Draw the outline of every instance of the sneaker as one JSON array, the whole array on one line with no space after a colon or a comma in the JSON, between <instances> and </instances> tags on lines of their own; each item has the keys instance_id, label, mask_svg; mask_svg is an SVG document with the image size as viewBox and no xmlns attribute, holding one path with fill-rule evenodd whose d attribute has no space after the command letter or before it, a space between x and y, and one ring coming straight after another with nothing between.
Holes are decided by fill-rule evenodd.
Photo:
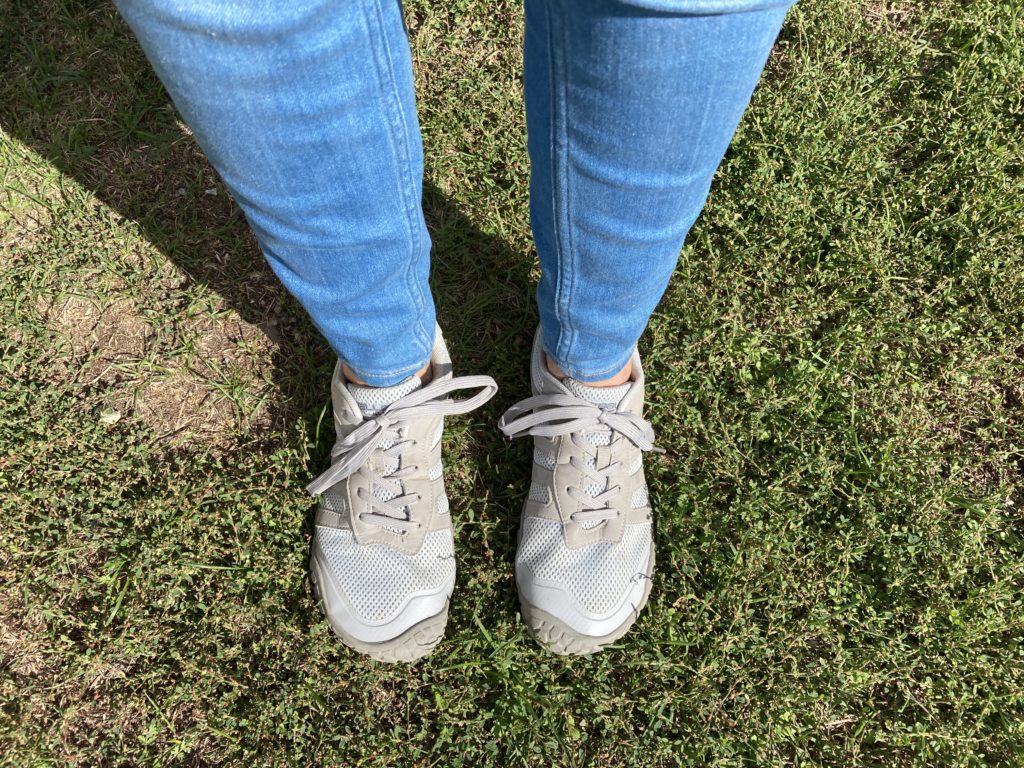
<instances>
[{"instance_id":1,"label":"sneaker","mask_svg":"<svg viewBox=\"0 0 1024 768\"><path fill-rule=\"evenodd\" d=\"M337 437L330 468L306 488L310 493L320 495L310 562L311 582L330 626L346 645L383 662L412 662L431 652L443 635L456 572L450 511L442 476L441 443L444 415L464 414L484 404L498 389L493 379L487 376L453 377L450 358L438 328L432 352L432 377L427 384L414 374L395 386L378 388L355 385L344 378L339 361L333 376L332 397ZM450 392L478 389L476 394L464 400L449 399Z\"/></svg>"},{"instance_id":2,"label":"sneaker","mask_svg":"<svg viewBox=\"0 0 1024 768\"><path fill-rule=\"evenodd\" d=\"M648 599L654 566L653 522L643 470L642 451L662 451L653 445L653 427L642 418L644 379L638 354L634 352L632 381L616 387L593 387L569 378L560 381L547 370L539 330L533 344L531 372L533 396L510 408L501 418L500 427L508 437L534 435L534 460L530 490L523 509L516 560L516 578L524 620L536 641L557 654L589 654L620 638L629 629Z\"/></svg>"}]
</instances>

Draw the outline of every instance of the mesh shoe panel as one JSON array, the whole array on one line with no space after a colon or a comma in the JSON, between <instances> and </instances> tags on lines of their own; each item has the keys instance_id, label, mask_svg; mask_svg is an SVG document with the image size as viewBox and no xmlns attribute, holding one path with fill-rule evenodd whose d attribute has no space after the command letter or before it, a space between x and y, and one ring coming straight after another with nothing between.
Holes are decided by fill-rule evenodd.
<instances>
[{"instance_id":1,"label":"mesh shoe panel","mask_svg":"<svg viewBox=\"0 0 1024 768\"><path fill-rule=\"evenodd\" d=\"M567 592L573 595L588 613L594 616L607 614L619 606L637 578L642 578L645 573L652 536L652 527L650 523L626 526L621 542L603 542L576 549L565 548L562 537L562 526L558 522L529 516L522 521L524 526L517 561L526 564L538 580L557 583Z\"/></svg>"},{"instance_id":2,"label":"mesh shoe panel","mask_svg":"<svg viewBox=\"0 0 1024 768\"><path fill-rule=\"evenodd\" d=\"M449 587L454 581L456 564L454 558L452 534L448 529L427 533L422 547L416 556L410 557L381 544L358 545L350 531L318 526L317 537L329 570L336 583L361 619L369 623L383 623L395 617L409 595L420 592L435 592Z\"/></svg>"},{"instance_id":3,"label":"mesh shoe panel","mask_svg":"<svg viewBox=\"0 0 1024 768\"><path fill-rule=\"evenodd\" d=\"M533 458L535 463L549 470L553 470L556 466L556 457L550 453L535 447Z\"/></svg>"},{"instance_id":4,"label":"mesh shoe panel","mask_svg":"<svg viewBox=\"0 0 1024 768\"><path fill-rule=\"evenodd\" d=\"M324 492L322 496L322 506L328 511L338 514L344 514L347 508L347 504L344 496L340 491L335 488L331 488Z\"/></svg>"},{"instance_id":5,"label":"mesh shoe panel","mask_svg":"<svg viewBox=\"0 0 1024 768\"><path fill-rule=\"evenodd\" d=\"M634 491L631 500L631 509L640 509L648 505L649 499L648 490L646 486L641 486Z\"/></svg>"},{"instance_id":6,"label":"mesh shoe panel","mask_svg":"<svg viewBox=\"0 0 1024 768\"><path fill-rule=\"evenodd\" d=\"M360 408L365 418L371 418L389 405L401 398L422 387L422 380L415 376L411 376L398 384L388 387L369 387L350 383L346 384L349 392Z\"/></svg>"},{"instance_id":7,"label":"mesh shoe panel","mask_svg":"<svg viewBox=\"0 0 1024 768\"><path fill-rule=\"evenodd\" d=\"M629 382L620 385L608 387L596 387L587 385L571 378L566 378L561 383L575 396L598 405L617 406L630 387Z\"/></svg>"},{"instance_id":8,"label":"mesh shoe panel","mask_svg":"<svg viewBox=\"0 0 1024 768\"><path fill-rule=\"evenodd\" d=\"M529 494L529 500L542 504L546 504L550 503L550 492L547 486L536 483L531 483Z\"/></svg>"}]
</instances>

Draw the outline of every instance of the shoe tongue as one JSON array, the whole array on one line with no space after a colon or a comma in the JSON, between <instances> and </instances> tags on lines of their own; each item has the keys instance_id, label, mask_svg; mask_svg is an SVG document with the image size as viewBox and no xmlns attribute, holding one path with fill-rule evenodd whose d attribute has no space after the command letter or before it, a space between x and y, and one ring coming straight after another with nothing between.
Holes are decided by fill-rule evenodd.
<instances>
[{"instance_id":1,"label":"shoe tongue","mask_svg":"<svg viewBox=\"0 0 1024 768\"><path fill-rule=\"evenodd\" d=\"M422 380L415 374L397 384L387 387L373 387L358 385L351 382L347 384L347 389L360 408L364 419L373 418L385 408L401 398L421 388Z\"/></svg>"},{"instance_id":2,"label":"shoe tongue","mask_svg":"<svg viewBox=\"0 0 1024 768\"><path fill-rule=\"evenodd\" d=\"M619 405L630 386L630 382L620 385L609 387L596 387L587 385L571 378L566 378L561 382L573 395L604 408L613 408Z\"/></svg>"}]
</instances>

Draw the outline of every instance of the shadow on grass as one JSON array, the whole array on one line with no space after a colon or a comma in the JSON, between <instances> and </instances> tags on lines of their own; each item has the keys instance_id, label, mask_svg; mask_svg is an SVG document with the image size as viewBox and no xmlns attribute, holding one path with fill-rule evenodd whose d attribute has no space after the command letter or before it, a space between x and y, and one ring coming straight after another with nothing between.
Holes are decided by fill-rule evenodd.
<instances>
[{"instance_id":1,"label":"shadow on grass","mask_svg":"<svg viewBox=\"0 0 1024 768\"><path fill-rule=\"evenodd\" d=\"M286 293L265 262L240 210L223 190L215 174L175 114L168 97L126 27L107 2L74 1L13 7L0 32L0 49L7 53L0 65L0 128L125 218L135 222L143 236L182 271L188 282L172 289L178 293L192 284L209 287L245 321L258 327L276 345L272 363L276 395L267 404L270 430L290 432L297 420L314 426L326 401L328 377L335 357L295 300ZM535 319L529 261L497 237L483 232L434 186L426 184L423 205L434 242L432 281L439 317L459 373L491 372L507 391L472 418L464 444L472 469L456 477L457 493L479 507L478 514L490 523L470 523L462 533L474 555L510 560L513 546L509 520L517 517L525 452L508 446L493 425L502 408L527 391L527 355ZM325 464L332 436L323 429L313 459Z\"/></svg>"}]
</instances>

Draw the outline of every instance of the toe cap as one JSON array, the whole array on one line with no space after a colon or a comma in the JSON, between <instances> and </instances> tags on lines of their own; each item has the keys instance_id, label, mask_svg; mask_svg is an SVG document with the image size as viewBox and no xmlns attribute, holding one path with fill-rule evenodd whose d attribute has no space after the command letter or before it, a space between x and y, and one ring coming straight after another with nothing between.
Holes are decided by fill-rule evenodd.
<instances>
[{"instance_id":1,"label":"toe cap","mask_svg":"<svg viewBox=\"0 0 1024 768\"><path fill-rule=\"evenodd\" d=\"M450 530L428 532L420 552L413 556L404 555L382 544L358 545L350 531L317 526L310 564L328 620L339 633L365 643L385 642L396 637L414 625L445 610L454 585L455 565Z\"/></svg>"},{"instance_id":2,"label":"toe cap","mask_svg":"<svg viewBox=\"0 0 1024 768\"><path fill-rule=\"evenodd\" d=\"M530 604L556 617L577 633L595 637L608 635L633 618L644 601L653 565L652 526L648 523L627 526L620 542L601 542L573 550L565 546L561 525L555 521L529 517L524 520L516 567L517 582L521 598Z\"/></svg>"}]
</instances>

